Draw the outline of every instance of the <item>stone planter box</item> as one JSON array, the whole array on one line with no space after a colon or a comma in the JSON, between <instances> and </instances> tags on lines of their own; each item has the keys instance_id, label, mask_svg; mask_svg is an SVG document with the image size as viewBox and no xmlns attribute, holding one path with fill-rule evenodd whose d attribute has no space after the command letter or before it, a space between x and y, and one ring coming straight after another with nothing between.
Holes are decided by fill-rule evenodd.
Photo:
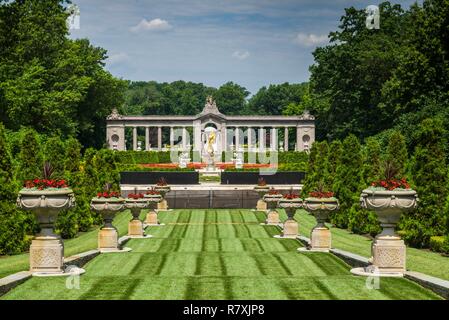
<instances>
[{"instance_id":1,"label":"stone planter box","mask_svg":"<svg viewBox=\"0 0 449 320\"><path fill-rule=\"evenodd\" d=\"M312 229L311 234L311 241L310 248L306 248L307 250L312 251L321 251L328 252L331 248L331 233L329 229L325 224L329 217L330 213L335 211L339 209L339 204L337 199L333 197L327 198L316 198L310 197L305 199L304 204L304 209L310 213L314 215L317 221L317 225Z\"/></svg>"},{"instance_id":2,"label":"stone planter box","mask_svg":"<svg viewBox=\"0 0 449 320\"><path fill-rule=\"evenodd\" d=\"M258 193L259 197L259 199L257 202L256 210L259 211L266 211L267 209L267 205L265 201L263 199L264 195L269 191L269 187L267 185L263 186L260 186L258 185L254 187L254 190Z\"/></svg>"},{"instance_id":3,"label":"stone planter box","mask_svg":"<svg viewBox=\"0 0 449 320\"><path fill-rule=\"evenodd\" d=\"M270 225L280 225L281 223L280 219L279 218L279 214L276 209L279 201L283 197L282 194L271 194L267 193L263 196L263 200L266 204L268 209L267 218L265 222L265 224Z\"/></svg>"},{"instance_id":4,"label":"stone planter box","mask_svg":"<svg viewBox=\"0 0 449 320\"><path fill-rule=\"evenodd\" d=\"M352 273L362 275L373 275L373 273L383 276L403 276L406 270L406 247L403 241L395 231L396 226L402 213L413 210L417 207L419 199L415 190L409 189L382 190L369 188L362 191L360 198L362 208L374 211L382 227L382 231L374 240L372 246L372 256L371 260L372 264L366 268L356 268L351 270Z\"/></svg>"},{"instance_id":5,"label":"stone planter box","mask_svg":"<svg viewBox=\"0 0 449 320\"><path fill-rule=\"evenodd\" d=\"M299 198L289 199L283 198L278 201L278 206L286 211L288 218L284 223L283 234L279 237L286 238L291 238L295 239L298 235L298 223L294 220L294 216L297 210L303 208L303 199Z\"/></svg>"},{"instance_id":6,"label":"stone planter box","mask_svg":"<svg viewBox=\"0 0 449 320\"><path fill-rule=\"evenodd\" d=\"M171 187L167 185L163 186L156 185L154 188L154 190L160 193L162 197L162 201L157 204L157 209L160 211L166 211L168 210L168 206L166 198L166 194L171 191Z\"/></svg>"},{"instance_id":7,"label":"stone planter box","mask_svg":"<svg viewBox=\"0 0 449 320\"><path fill-rule=\"evenodd\" d=\"M149 204L147 199L142 198L140 199L126 198L125 203L125 208L130 210L133 217L128 225L128 236L132 238L144 238L144 231L143 224L139 217L140 217L141 210L149 208Z\"/></svg>"},{"instance_id":8,"label":"stone planter box","mask_svg":"<svg viewBox=\"0 0 449 320\"><path fill-rule=\"evenodd\" d=\"M52 188L40 190L23 188L19 193L17 200L17 206L22 209L32 211L38 222L41 230L32 242L30 249L30 270L33 274L40 275L51 275L64 274L64 248L63 243L59 236L53 233L53 228L54 224L60 211L71 208L75 206L75 197L73 192L70 188L54 189Z\"/></svg>"},{"instance_id":9,"label":"stone planter box","mask_svg":"<svg viewBox=\"0 0 449 320\"><path fill-rule=\"evenodd\" d=\"M161 202L163 199L161 195L159 194L145 194L144 198L148 201L150 211L147 214L145 222L146 226L159 226L161 225L158 220L157 213L155 210L157 206L157 204Z\"/></svg>"},{"instance_id":10,"label":"stone planter box","mask_svg":"<svg viewBox=\"0 0 449 320\"><path fill-rule=\"evenodd\" d=\"M172 171L130 171L126 172L120 172L121 179L120 180L120 184L139 185L156 185L160 178L164 178L169 184L174 185L199 184L199 173L195 171L190 172L188 171L178 171L180 172Z\"/></svg>"},{"instance_id":11,"label":"stone planter box","mask_svg":"<svg viewBox=\"0 0 449 320\"><path fill-rule=\"evenodd\" d=\"M125 210L125 199L121 198L106 198L102 197L100 198L96 197L91 200L91 209L96 212L100 213L104 221L104 226L100 230L98 236L98 250L103 253L116 252L124 252L131 251L130 247L121 249L118 242L118 233L116 229L112 223L115 216L118 212Z\"/></svg>"}]
</instances>

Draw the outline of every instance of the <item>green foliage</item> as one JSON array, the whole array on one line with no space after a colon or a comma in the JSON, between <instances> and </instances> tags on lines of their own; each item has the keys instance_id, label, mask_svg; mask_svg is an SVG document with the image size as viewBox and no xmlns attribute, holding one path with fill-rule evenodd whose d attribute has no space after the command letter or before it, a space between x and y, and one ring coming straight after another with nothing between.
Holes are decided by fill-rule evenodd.
<instances>
[{"instance_id":1,"label":"green foliage","mask_svg":"<svg viewBox=\"0 0 449 320\"><path fill-rule=\"evenodd\" d=\"M251 93L247 91L246 88L232 82L227 82L219 88L213 94L213 96L221 113L228 115L232 115L241 114L246 106L246 98Z\"/></svg>"},{"instance_id":2,"label":"green foliage","mask_svg":"<svg viewBox=\"0 0 449 320\"><path fill-rule=\"evenodd\" d=\"M69 138L65 143L65 156L63 160L64 160L64 169L66 173L73 174L77 172L79 172L80 168L81 154L81 145L77 139L73 138Z\"/></svg>"},{"instance_id":3,"label":"green foliage","mask_svg":"<svg viewBox=\"0 0 449 320\"><path fill-rule=\"evenodd\" d=\"M306 178L304 184L303 192L306 196L310 192L319 190L328 191L332 191L332 182L330 174L329 153L329 146L326 140L322 142L314 142L311 147L308 165Z\"/></svg>"},{"instance_id":4,"label":"green foliage","mask_svg":"<svg viewBox=\"0 0 449 320\"><path fill-rule=\"evenodd\" d=\"M33 179L41 175L41 170L43 163L43 158L39 141L39 137L35 130L29 128L23 135L20 144L20 152L18 156L19 167L17 174L18 180L21 182L28 179Z\"/></svg>"},{"instance_id":5,"label":"green foliage","mask_svg":"<svg viewBox=\"0 0 449 320\"><path fill-rule=\"evenodd\" d=\"M347 228L349 222L348 217L349 211L354 204L358 203L360 192L364 186L364 183L362 173L362 161L361 146L359 140L353 135L349 135L343 142L343 146L340 164L337 168L333 188L336 196L339 200L340 204L340 210L331 217L332 222L339 227Z\"/></svg>"},{"instance_id":6,"label":"green foliage","mask_svg":"<svg viewBox=\"0 0 449 320\"><path fill-rule=\"evenodd\" d=\"M17 254L28 249L30 242L27 233L28 219L27 214L16 209L14 204L6 201L0 201L0 255L11 254Z\"/></svg>"},{"instance_id":7,"label":"green foliage","mask_svg":"<svg viewBox=\"0 0 449 320\"><path fill-rule=\"evenodd\" d=\"M366 139L366 143L363 147L362 151L363 155L363 174L364 180L368 183L381 179L382 170L381 153L381 148L380 144L376 139L372 138Z\"/></svg>"},{"instance_id":8,"label":"green foliage","mask_svg":"<svg viewBox=\"0 0 449 320\"><path fill-rule=\"evenodd\" d=\"M393 178L400 179L404 177L408 155L404 137L401 133L397 131L393 131L390 137L386 155L385 164L394 168L395 175L388 177L383 178Z\"/></svg>"},{"instance_id":9,"label":"green foliage","mask_svg":"<svg viewBox=\"0 0 449 320\"><path fill-rule=\"evenodd\" d=\"M13 166L12 161L6 139L5 131L4 127L2 123L0 123L0 199L2 200L13 201L15 197L16 186L14 181Z\"/></svg>"},{"instance_id":10,"label":"green foliage","mask_svg":"<svg viewBox=\"0 0 449 320\"><path fill-rule=\"evenodd\" d=\"M420 200L418 208L413 212L403 215L401 229L405 230L405 240L412 245L420 247L429 245L430 237L436 235L443 235L446 231L447 213L441 209L444 208L447 192L448 181L444 149L446 143L444 139L445 132L442 123L439 119L425 119L419 126L414 138L417 143L413 156L412 169L412 176L414 184Z\"/></svg>"},{"instance_id":11,"label":"green foliage","mask_svg":"<svg viewBox=\"0 0 449 320\"><path fill-rule=\"evenodd\" d=\"M63 142L58 135L50 138L45 142L44 147L44 160L50 163L54 170L53 178L63 178L64 174L64 166L66 158L65 150L65 146Z\"/></svg>"}]
</instances>

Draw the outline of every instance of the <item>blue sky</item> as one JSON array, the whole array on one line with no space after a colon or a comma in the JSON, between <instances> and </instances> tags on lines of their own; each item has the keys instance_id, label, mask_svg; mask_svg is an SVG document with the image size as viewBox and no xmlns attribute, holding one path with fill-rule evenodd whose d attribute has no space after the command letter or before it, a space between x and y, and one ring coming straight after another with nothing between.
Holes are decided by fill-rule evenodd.
<instances>
[{"instance_id":1,"label":"blue sky","mask_svg":"<svg viewBox=\"0 0 449 320\"><path fill-rule=\"evenodd\" d=\"M354 6L361 9L377 1L353 0L159 0L72 0L80 9L80 30L71 30L71 38L87 38L95 45L107 49L109 58L105 67L114 75L123 79L168 82L179 80L198 82L217 87L228 81L233 81L247 88L251 93L255 93L260 87L276 83L289 82L293 83L307 81L309 77L308 67L313 63L312 52L316 46L327 44L327 34L336 29L345 7ZM413 0L395 1L408 8Z\"/></svg>"}]
</instances>

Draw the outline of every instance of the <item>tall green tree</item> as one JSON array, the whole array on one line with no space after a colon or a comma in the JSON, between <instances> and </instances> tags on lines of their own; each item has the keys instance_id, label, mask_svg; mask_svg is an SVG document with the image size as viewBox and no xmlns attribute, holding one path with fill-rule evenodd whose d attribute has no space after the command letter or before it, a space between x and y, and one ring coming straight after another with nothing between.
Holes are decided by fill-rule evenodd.
<instances>
[{"instance_id":1,"label":"tall green tree","mask_svg":"<svg viewBox=\"0 0 449 320\"><path fill-rule=\"evenodd\" d=\"M35 130L31 129L27 129L24 133L20 145L20 152L18 156L19 167L17 172L18 180L22 182L28 179L33 179L41 176L41 171L43 164L43 157L40 144L39 137Z\"/></svg>"},{"instance_id":2,"label":"tall green tree","mask_svg":"<svg viewBox=\"0 0 449 320\"><path fill-rule=\"evenodd\" d=\"M429 245L430 237L436 235L443 235L446 231L447 213L443 210L448 190L447 169L445 155L445 130L441 120L437 118L435 119L426 119L420 124L414 138L417 143L413 156L412 169L413 184L418 194L420 201L417 209L404 215L401 224L401 229L405 230L405 240L409 243L415 246L421 247Z\"/></svg>"},{"instance_id":3,"label":"tall green tree","mask_svg":"<svg viewBox=\"0 0 449 320\"><path fill-rule=\"evenodd\" d=\"M334 190L340 202L340 210L332 216L331 221L339 227L347 228L348 224L348 213L352 206L358 203L360 192L364 186L363 176L361 146L357 137L353 135L350 135L343 140L343 146L340 164L337 168L334 184Z\"/></svg>"},{"instance_id":4,"label":"tall green tree","mask_svg":"<svg viewBox=\"0 0 449 320\"><path fill-rule=\"evenodd\" d=\"M221 113L228 115L237 115L242 113L246 106L246 99L250 93L244 87L232 82L228 82L223 85L219 87L217 91L214 92L213 96Z\"/></svg>"}]
</instances>

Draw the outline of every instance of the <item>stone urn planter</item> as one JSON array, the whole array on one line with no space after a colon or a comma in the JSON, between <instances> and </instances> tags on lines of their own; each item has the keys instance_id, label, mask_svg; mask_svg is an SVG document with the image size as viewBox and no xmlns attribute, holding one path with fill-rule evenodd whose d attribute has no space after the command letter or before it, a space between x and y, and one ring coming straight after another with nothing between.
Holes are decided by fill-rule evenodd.
<instances>
[{"instance_id":1,"label":"stone urn planter","mask_svg":"<svg viewBox=\"0 0 449 320\"><path fill-rule=\"evenodd\" d=\"M75 206L75 197L73 191L69 188L50 188L41 190L34 188L24 188L18 193L17 206L24 210L30 210L35 216L41 229L40 231L32 241L30 248L30 270L34 275L45 276L71 274L64 271L64 246L60 237L53 232L54 225L59 213L63 210L69 209Z\"/></svg>"},{"instance_id":2,"label":"stone urn planter","mask_svg":"<svg viewBox=\"0 0 449 320\"><path fill-rule=\"evenodd\" d=\"M266 225L280 225L281 223L279 218L279 214L276 209L278 205L278 201L283 198L282 194L276 193L266 193L263 197L263 201L265 202L268 209L267 218L265 222Z\"/></svg>"},{"instance_id":3,"label":"stone urn planter","mask_svg":"<svg viewBox=\"0 0 449 320\"><path fill-rule=\"evenodd\" d=\"M113 226L112 222L118 212L125 210L125 199L121 197L117 196L118 197L94 197L91 201L90 207L94 211L100 213L104 221L104 226L100 230L98 236L98 250L103 253L122 252L127 252L132 250L129 248L121 248L118 241L119 237L117 229Z\"/></svg>"},{"instance_id":4,"label":"stone urn planter","mask_svg":"<svg viewBox=\"0 0 449 320\"><path fill-rule=\"evenodd\" d=\"M269 188L267 185L256 185L254 188L254 190L258 193L259 197L259 199L257 202L256 211L266 211L267 209L267 204L264 200L264 197L267 192L268 194Z\"/></svg>"},{"instance_id":5,"label":"stone urn planter","mask_svg":"<svg viewBox=\"0 0 449 320\"><path fill-rule=\"evenodd\" d=\"M146 216L145 225L148 226L159 226L161 225L158 220L157 212L155 210L157 206L157 204L161 202L162 201L162 197L159 193L155 192L151 192L146 194L145 193L144 198L148 201L148 205L149 211Z\"/></svg>"},{"instance_id":6,"label":"stone urn planter","mask_svg":"<svg viewBox=\"0 0 449 320\"><path fill-rule=\"evenodd\" d=\"M157 209L160 211L167 211L169 210L168 206L167 201L165 198L167 193L171 191L171 187L167 185L157 185L154 187L154 191L159 192L162 198L162 200L158 203L157 204Z\"/></svg>"},{"instance_id":7,"label":"stone urn planter","mask_svg":"<svg viewBox=\"0 0 449 320\"><path fill-rule=\"evenodd\" d=\"M303 199L299 198L288 198L282 197L278 203L278 207L285 210L288 218L284 223L283 228L283 234L276 237L285 238L289 238L296 239L298 235L298 223L294 220L294 216L297 210L302 208L303 204Z\"/></svg>"},{"instance_id":8,"label":"stone urn planter","mask_svg":"<svg viewBox=\"0 0 449 320\"><path fill-rule=\"evenodd\" d=\"M143 224L140 218L140 214L143 209L149 209L149 204L148 200L143 197L143 194L141 198L135 197L137 198L130 198L129 196L125 200L125 208L130 210L132 215L132 219L130 221L128 225L128 236L131 238L149 238L152 236L145 236L144 231Z\"/></svg>"},{"instance_id":9,"label":"stone urn planter","mask_svg":"<svg viewBox=\"0 0 449 320\"><path fill-rule=\"evenodd\" d=\"M403 241L395 231L395 228L403 212L414 210L417 206L419 200L416 191L411 189L379 190L379 188L369 188L362 191L360 198L362 208L374 211L382 228L382 232L374 239L372 246L372 258L370 259L371 265L365 268L355 268L351 270L352 274L371 276L374 274L381 276L403 276L406 270L406 247Z\"/></svg>"},{"instance_id":10,"label":"stone urn planter","mask_svg":"<svg viewBox=\"0 0 449 320\"><path fill-rule=\"evenodd\" d=\"M309 251L328 252L331 248L331 233L329 229L325 224L329 217L330 213L339 210L339 204L338 200L334 197L316 198L318 197L309 197L304 200L304 209L308 211L309 213L314 215L317 221L317 225L312 229L311 234L311 240L310 247L306 248L300 248L300 251Z\"/></svg>"}]
</instances>

